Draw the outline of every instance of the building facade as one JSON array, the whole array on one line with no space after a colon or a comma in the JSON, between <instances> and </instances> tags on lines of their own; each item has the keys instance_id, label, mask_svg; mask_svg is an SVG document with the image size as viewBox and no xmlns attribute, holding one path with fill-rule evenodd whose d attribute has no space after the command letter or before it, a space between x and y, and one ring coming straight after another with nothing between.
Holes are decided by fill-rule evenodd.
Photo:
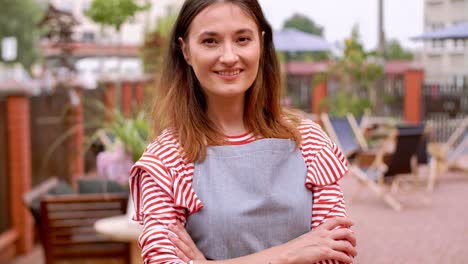
<instances>
[{"instance_id":1,"label":"building facade","mask_svg":"<svg viewBox=\"0 0 468 264\"><path fill-rule=\"evenodd\" d=\"M433 40L424 42L424 47L421 54L421 62L424 67L426 83L446 83L458 86L464 86L468 85L468 40ZM424 31L428 32L462 23L468 23L468 0L424 0Z\"/></svg>"}]
</instances>

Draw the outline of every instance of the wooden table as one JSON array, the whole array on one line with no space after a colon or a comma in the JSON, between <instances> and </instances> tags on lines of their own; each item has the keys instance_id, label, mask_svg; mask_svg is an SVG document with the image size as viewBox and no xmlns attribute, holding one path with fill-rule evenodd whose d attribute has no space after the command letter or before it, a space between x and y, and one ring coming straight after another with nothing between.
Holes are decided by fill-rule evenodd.
<instances>
[{"instance_id":1,"label":"wooden table","mask_svg":"<svg viewBox=\"0 0 468 264\"><path fill-rule=\"evenodd\" d=\"M121 215L117 216L111 217L101 219L95 222L94 227L97 233L101 234L113 240L123 242L130 242L131 260L131 264L143 264L143 261L141 257L141 251L137 243L138 238L142 231L143 227L136 223L130 223L129 219L127 215Z\"/></svg>"}]
</instances>

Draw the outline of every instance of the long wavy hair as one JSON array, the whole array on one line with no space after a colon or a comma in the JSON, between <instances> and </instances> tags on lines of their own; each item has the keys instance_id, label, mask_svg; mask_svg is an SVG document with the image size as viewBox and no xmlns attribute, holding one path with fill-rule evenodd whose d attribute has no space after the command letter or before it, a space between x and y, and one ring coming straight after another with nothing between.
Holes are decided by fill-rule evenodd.
<instances>
[{"instance_id":1,"label":"long wavy hair","mask_svg":"<svg viewBox=\"0 0 468 264\"><path fill-rule=\"evenodd\" d=\"M169 40L168 51L163 62L161 75L152 109L153 127L156 136L166 129L170 129L175 133L188 161L203 161L206 155L206 149L208 145L221 145L226 144L225 137L218 127L210 120L206 113L206 98L194 72L184 58L178 38L180 37L187 41L191 23L200 12L212 4L223 2L231 3L238 6L255 20L260 32L264 32L262 43L258 74L253 84L247 91L245 96L244 117L244 123L247 129L256 136L266 138L276 138L293 139L298 146L302 138L297 127L300 121L299 117L283 109L280 104L281 94L281 81L279 65L273 42L272 28L267 21L257 0L186 0L183 5L177 18Z\"/></svg>"}]
</instances>

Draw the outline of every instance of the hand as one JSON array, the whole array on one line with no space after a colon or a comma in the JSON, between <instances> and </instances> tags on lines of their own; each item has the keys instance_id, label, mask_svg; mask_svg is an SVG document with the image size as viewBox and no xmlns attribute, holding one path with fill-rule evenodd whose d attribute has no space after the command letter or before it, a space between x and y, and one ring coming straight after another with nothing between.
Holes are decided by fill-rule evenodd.
<instances>
[{"instance_id":1,"label":"hand","mask_svg":"<svg viewBox=\"0 0 468 264\"><path fill-rule=\"evenodd\" d=\"M196 246L192 239L183 226L178 221L176 225L169 225L169 230L173 232L175 235L169 233L169 240L175 244L176 250L176 254L179 258L185 262L188 262L192 260L206 260L206 259L200 250Z\"/></svg>"},{"instance_id":2,"label":"hand","mask_svg":"<svg viewBox=\"0 0 468 264\"><path fill-rule=\"evenodd\" d=\"M335 260L350 264L353 260L353 257L357 255L356 246L356 239L353 231L349 229L353 224L350 219L342 217L338 217L329 220L310 232L303 235L280 246L282 253L286 263L305 264L314 263L325 260Z\"/></svg>"}]
</instances>

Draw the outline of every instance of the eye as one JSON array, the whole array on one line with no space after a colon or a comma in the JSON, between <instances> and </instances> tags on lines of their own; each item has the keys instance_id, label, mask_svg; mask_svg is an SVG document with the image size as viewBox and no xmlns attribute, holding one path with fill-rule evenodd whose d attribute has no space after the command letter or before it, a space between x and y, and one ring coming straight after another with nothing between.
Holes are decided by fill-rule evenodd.
<instances>
[{"instance_id":1,"label":"eye","mask_svg":"<svg viewBox=\"0 0 468 264\"><path fill-rule=\"evenodd\" d=\"M216 39L212 38L209 38L202 40L202 44L209 46L215 46L217 43Z\"/></svg>"},{"instance_id":2,"label":"eye","mask_svg":"<svg viewBox=\"0 0 468 264\"><path fill-rule=\"evenodd\" d=\"M251 39L252 38L243 36L238 38L238 43L240 43L242 45L248 44L251 40Z\"/></svg>"}]
</instances>

